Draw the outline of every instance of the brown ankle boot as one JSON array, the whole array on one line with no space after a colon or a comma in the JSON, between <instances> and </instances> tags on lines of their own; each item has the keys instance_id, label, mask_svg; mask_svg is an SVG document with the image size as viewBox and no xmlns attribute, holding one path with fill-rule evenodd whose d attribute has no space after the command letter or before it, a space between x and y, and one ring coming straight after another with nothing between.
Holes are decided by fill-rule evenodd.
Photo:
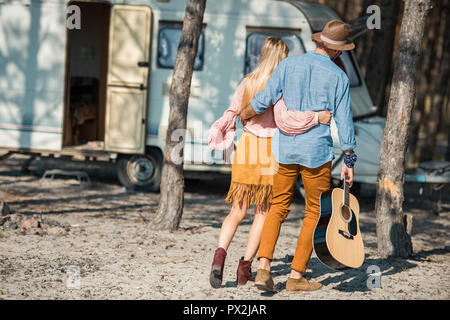
<instances>
[{"instance_id":1,"label":"brown ankle boot","mask_svg":"<svg viewBox=\"0 0 450 320\"><path fill-rule=\"evenodd\" d=\"M301 291L314 291L319 289L323 286L321 283L315 282L309 282L307 279L303 277L299 279L294 279L289 277L286 284L286 291L289 293L293 293Z\"/></svg>"},{"instance_id":2,"label":"brown ankle boot","mask_svg":"<svg viewBox=\"0 0 450 320\"><path fill-rule=\"evenodd\" d=\"M273 279L270 271L263 269L258 269L257 274L255 280L255 286L260 290L268 292L276 292L276 291Z\"/></svg>"},{"instance_id":3,"label":"brown ankle boot","mask_svg":"<svg viewBox=\"0 0 450 320\"><path fill-rule=\"evenodd\" d=\"M218 248L215 252L212 265L210 276L210 283L213 288L220 288L220 287L222 283L224 264L227 253L224 248Z\"/></svg>"},{"instance_id":4,"label":"brown ankle boot","mask_svg":"<svg viewBox=\"0 0 450 320\"><path fill-rule=\"evenodd\" d=\"M244 260L244 257L242 257L239 262L238 268L237 271L237 284L238 286L245 285L248 281L252 281L256 280L252 277L251 267L252 261L248 261Z\"/></svg>"}]
</instances>

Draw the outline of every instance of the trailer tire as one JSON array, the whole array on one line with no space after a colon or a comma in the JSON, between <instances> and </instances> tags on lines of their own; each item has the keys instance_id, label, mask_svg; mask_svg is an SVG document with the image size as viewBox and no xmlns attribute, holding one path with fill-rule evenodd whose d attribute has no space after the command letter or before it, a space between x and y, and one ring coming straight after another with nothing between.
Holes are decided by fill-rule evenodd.
<instances>
[{"instance_id":1,"label":"trailer tire","mask_svg":"<svg viewBox=\"0 0 450 320\"><path fill-rule=\"evenodd\" d=\"M121 184L130 190L156 192L158 192L160 187L162 170L162 163L163 157L161 151L156 148L148 148L145 155L120 155L117 162L117 172L118 178Z\"/></svg>"}]
</instances>

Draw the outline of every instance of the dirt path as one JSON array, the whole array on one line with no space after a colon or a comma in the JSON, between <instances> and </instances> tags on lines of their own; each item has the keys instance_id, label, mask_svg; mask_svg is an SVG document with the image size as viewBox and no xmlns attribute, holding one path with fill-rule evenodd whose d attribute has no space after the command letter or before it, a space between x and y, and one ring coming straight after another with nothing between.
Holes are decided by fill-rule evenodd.
<instances>
[{"instance_id":1,"label":"dirt path","mask_svg":"<svg viewBox=\"0 0 450 320\"><path fill-rule=\"evenodd\" d=\"M185 209L180 231L173 233L151 231L146 223L154 215L160 195L127 191L118 185L111 167L100 169L94 165L87 168L93 182L89 187L81 188L75 179L58 179L42 182L38 179L46 168L65 167L66 163L39 160L32 163L30 175L19 171L25 157L16 156L0 163L0 199L8 202L16 217L28 218L33 216L52 225L52 229L33 228L25 230L11 228L11 220L0 228L0 299L247 299L450 299L450 243L449 239L450 221L448 190L444 204L447 211L436 217L417 204L417 197L409 196L405 211L414 215L413 235L414 255L412 259L387 261L379 258L376 249L375 220L373 209L373 195L369 190L365 196L360 198L361 210L361 227L366 249L366 260L361 269L343 272L331 271L322 265L313 254L307 276L324 284L324 288L316 292L288 295L284 289L299 230L304 207L301 199L297 199L284 225L276 249L272 272L279 292L273 295L261 294L253 285L237 288L235 282L237 263L244 250L252 217L250 213L239 229L229 250L225 268L224 283L221 289L211 289L208 280L209 270L221 223L230 208L223 200L228 187L226 181L207 184L196 181L187 181ZM379 267L381 272L381 288L369 289L367 269L372 265ZM66 280L70 275L70 265L81 271L79 288L68 288ZM254 261L253 270L258 266Z\"/></svg>"}]
</instances>

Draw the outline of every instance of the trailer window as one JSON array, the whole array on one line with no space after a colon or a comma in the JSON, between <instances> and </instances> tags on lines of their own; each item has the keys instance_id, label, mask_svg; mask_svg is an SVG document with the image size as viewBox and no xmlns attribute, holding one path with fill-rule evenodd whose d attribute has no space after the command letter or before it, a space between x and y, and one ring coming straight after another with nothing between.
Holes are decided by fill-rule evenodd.
<instances>
[{"instance_id":1,"label":"trailer window","mask_svg":"<svg viewBox=\"0 0 450 320\"><path fill-rule=\"evenodd\" d=\"M344 67L349 80L350 87L360 86L361 85L361 81L360 79L356 68L352 57L347 51L343 51L340 57L339 57L341 60Z\"/></svg>"},{"instance_id":2,"label":"trailer window","mask_svg":"<svg viewBox=\"0 0 450 320\"><path fill-rule=\"evenodd\" d=\"M246 49L245 60L244 73L245 75L253 71L259 62L259 58L261 53L263 43L268 36L272 35L276 36L280 38L286 43L289 48L289 56L301 54L306 53L303 43L301 39L297 34L286 32L287 33L277 32L253 32L248 34L246 42Z\"/></svg>"},{"instance_id":3,"label":"trailer window","mask_svg":"<svg viewBox=\"0 0 450 320\"><path fill-rule=\"evenodd\" d=\"M158 67L163 68L173 69L175 64L179 41L181 36L182 25L181 23L177 23L171 25L161 24L158 35L158 48L157 63ZM204 58L204 30L202 30L199 40L198 49L194 64L194 70L202 70L203 66Z\"/></svg>"}]
</instances>

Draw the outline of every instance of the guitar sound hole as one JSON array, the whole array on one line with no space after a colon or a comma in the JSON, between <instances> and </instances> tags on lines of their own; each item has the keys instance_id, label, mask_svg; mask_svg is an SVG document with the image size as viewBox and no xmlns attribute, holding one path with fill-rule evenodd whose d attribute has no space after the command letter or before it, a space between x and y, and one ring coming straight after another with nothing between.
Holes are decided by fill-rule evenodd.
<instances>
[{"instance_id":1,"label":"guitar sound hole","mask_svg":"<svg viewBox=\"0 0 450 320\"><path fill-rule=\"evenodd\" d=\"M341 207L341 215L344 221L348 223L351 219L352 215L351 210L349 207L344 205L344 206Z\"/></svg>"}]
</instances>

